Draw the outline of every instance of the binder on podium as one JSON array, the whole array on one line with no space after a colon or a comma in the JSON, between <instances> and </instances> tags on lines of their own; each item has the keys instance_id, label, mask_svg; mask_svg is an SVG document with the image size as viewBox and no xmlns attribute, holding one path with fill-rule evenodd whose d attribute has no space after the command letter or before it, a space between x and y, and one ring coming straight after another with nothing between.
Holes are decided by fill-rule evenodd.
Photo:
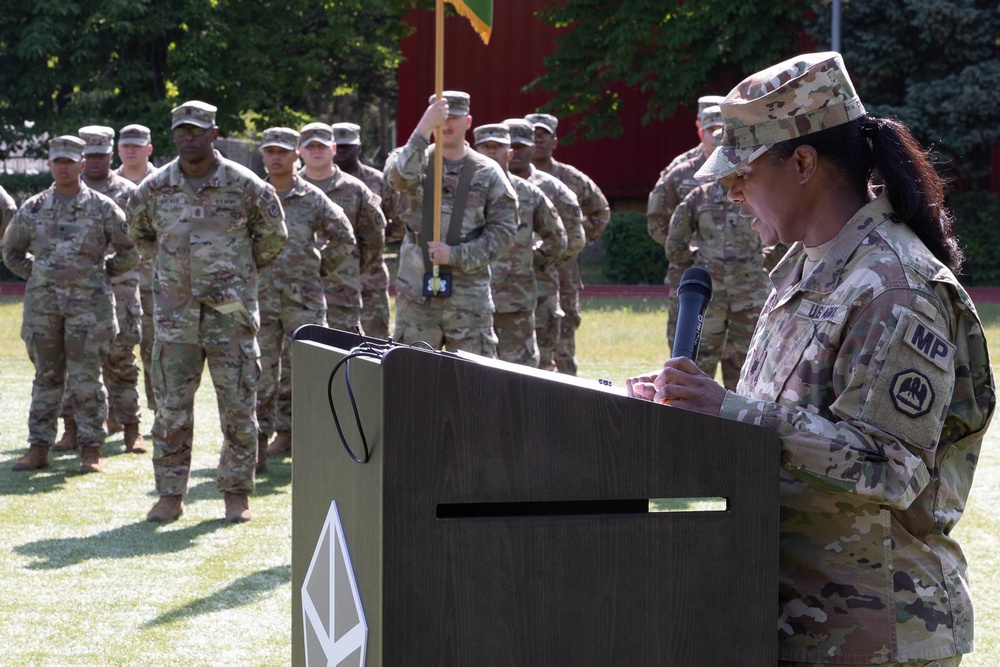
<instances>
[{"instance_id":1,"label":"binder on podium","mask_svg":"<svg viewBox=\"0 0 1000 667\"><path fill-rule=\"evenodd\" d=\"M777 663L778 437L768 430L628 398L620 389L495 361L394 345L380 358L349 355L358 345L384 342L310 324L297 330L293 347L292 571L293 665L384 666L492 665L769 666ZM334 410L351 453L338 435Z\"/></svg>"}]
</instances>

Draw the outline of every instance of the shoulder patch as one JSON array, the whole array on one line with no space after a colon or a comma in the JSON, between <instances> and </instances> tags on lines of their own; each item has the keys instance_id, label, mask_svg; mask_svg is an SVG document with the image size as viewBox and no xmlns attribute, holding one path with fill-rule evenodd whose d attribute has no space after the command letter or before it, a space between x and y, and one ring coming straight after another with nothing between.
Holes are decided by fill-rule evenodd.
<instances>
[{"instance_id":1,"label":"shoulder patch","mask_svg":"<svg viewBox=\"0 0 1000 667\"><path fill-rule=\"evenodd\" d=\"M891 397L896 410L912 418L918 417L928 413L933 405L935 397L933 389L927 377L922 373L914 369L909 369L897 373L890 386Z\"/></svg>"},{"instance_id":2,"label":"shoulder patch","mask_svg":"<svg viewBox=\"0 0 1000 667\"><path fill-rule=\"evenodd\" d=\"M914 317L907 330L904 341L921 356L945 371L950 369L955 350L955 346L944 336L925 321L918 317Z\"/></svg>"}]
</instances>

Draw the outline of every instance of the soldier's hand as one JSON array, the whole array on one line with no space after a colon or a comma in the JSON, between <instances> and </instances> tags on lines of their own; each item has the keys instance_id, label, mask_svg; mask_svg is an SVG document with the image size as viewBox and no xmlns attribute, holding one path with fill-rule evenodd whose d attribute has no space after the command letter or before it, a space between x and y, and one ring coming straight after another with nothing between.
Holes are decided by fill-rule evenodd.
<instances>
[{"instance_id":1,"label":"soldier's hand","mask_svg":"<svg viewBox=\"0 0 1000 667\"><path fill-rule=\"evenodd\" d=\"M451 249L449 245L440 241L430 241L428 244L428 250L431 262L436 265L443 265L450 264L451 256Z\"/></svg>"},{"instance_id":2,"label":"soldier's hand","mask_svg":"<svg viewBox=\"0 0 1000 667\"><path fill-rule=\"evenodd\" d=\"M442 124L448 115L449 107L447 99L435 99L426 109L417 126L416 130L430 142L434 129Z\"/></svg>"}]
</instances>

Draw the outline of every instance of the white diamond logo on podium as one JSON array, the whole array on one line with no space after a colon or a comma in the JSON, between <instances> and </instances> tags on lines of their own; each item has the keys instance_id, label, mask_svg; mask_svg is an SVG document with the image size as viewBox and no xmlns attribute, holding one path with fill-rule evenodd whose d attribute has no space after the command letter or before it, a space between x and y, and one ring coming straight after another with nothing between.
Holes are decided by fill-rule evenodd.
<instances>
[{"instance_id":1,"label":"white diamond logo on podium","mask_svg":"<svg viewBox=\"0 0 1000 667\"><path fill-rule=\"evenodd\" d=\"M332 501L301 589L306 667L364 667L368 629L336 502Z\"/></svg>"}]
</instances>

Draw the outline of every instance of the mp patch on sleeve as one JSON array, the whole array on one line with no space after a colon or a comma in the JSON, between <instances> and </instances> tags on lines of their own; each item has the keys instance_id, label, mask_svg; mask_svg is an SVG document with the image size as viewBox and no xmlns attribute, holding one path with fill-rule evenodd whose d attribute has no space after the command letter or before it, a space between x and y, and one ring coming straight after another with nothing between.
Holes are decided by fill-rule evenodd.
<instances>
[{"instance_id":1,"label":"mp patch on sleeve","mask_svg":"<svg viewBox=\"0 0 1000 667\"><path fill-rule=\"evenodd\" d=\"M926 359L945 371L949 370L955 351L955 347L949 340L920 317L914 317L910 323L905 336L905 342L919 354Z\"/></svg>"},{"instance_id":2,"label":"mp patch on sleeve","mask_svg":"<svg viewBox=\"0 0 1000 667\"><path fill-rule=\"evenodd\" d=\"M897 411L901 412L911 417L918 417L928 413L934 402L934 392L930 382L924 374L914 369L907 369L896 374L890 386L891 397Z\"/></svg>"}]
</instances>

